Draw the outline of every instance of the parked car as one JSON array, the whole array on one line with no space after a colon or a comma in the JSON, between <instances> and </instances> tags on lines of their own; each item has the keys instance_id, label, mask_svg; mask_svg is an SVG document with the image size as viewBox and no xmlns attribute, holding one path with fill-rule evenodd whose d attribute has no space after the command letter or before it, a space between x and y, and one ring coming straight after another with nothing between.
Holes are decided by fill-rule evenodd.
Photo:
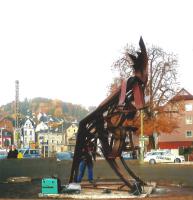
<instances>
[{"instance_id":1,"label":"parked car","mask_svg":"<svg viewBox=\"0 0 193 200\"><path fill-rule=\"evenodd\" d=\"M7 158L7 152L3 150L0 150L0 159L4 159Z\"/></svg>"},{"instance_id":2,"label":"parked car","mask_svg":"<svg viewBox=\"0 0 193 200\"><path fill-rule=\"evenodd\" d=\"M172 162L176 163L180 163L185 161L185 160L184 156L176 155L173 154L169 151L161 150L157 150L159 151L155 151L147 152L144 157L144 162L148 162L149 164L164 163Z\"/></svg>"},{"instance_id":3,"label":"parked car","mask_svg":"<svg viewBox=\"0 0 193 200\"><path fill-rule=\"evenodd\" d=\"M40 158L41 157L39 149L19 149L18 152L21 152L23 156L23 158Z\"/></svg>"},{"instance_id":4,"label":"parked car","mask_svg":"<svg viewBox=\"0 0 193 200\"><path fill-rule=\"evenodd\" d=\"M57 161L66 160L72 160L73 158L74 153L72 152L69 151L65 152L60 152L56 153L56 157Z\"/></svg>"},{"instance_id":5,"label":"parked car","mask_svg":"<svg viewBox=\"0 0 193 200\"><path fill-rule=\"evenodd\" d=\"M122 152L122 157L126 160L131 160L136 158L133 158L132 152Z\"/></svg>"}]
</instances>

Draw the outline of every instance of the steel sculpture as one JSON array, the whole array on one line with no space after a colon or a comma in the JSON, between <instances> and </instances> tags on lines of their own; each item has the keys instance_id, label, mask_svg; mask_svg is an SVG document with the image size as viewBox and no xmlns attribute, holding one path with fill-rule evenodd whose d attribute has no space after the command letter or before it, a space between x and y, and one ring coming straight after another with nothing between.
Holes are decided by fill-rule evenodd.
<instances>
[{"instance_id":1,"label":"steel sculpture","mask_svg":"<svg viewBox=\"0 0 193 200\"><path fill-rule=\"evenodd\" d=\"M137 56L129 54L128 55L132 62L133 72L134 75L126 80L123 80L121 86L112 94L108 97L91 113L82 120L80 121L77 135L77 139L75 148L73 161L72 165L70 178L70 182L76 181L80 159L82 149L86 147L86 145L90 145L94 148L93 155L93 159L95 159L95 155L97 148L97 144L100 143L102 152L106 160L111 167L124 183L127 186L133 190L133 180L137 181L141 185L145 184L129 167L121 155L125 149L128 144L126 144L126 138L129 138L129 142L130 148L134 151L134 146L132 138L133 133L138 129L130 124L125 122L132 122L136 116L137 110L143 109L145 105L144 100L144 91L148 78L148 59L145 45L141 36L139 43L140 48L141 52L137 52Z\"/></svg>"}]
</instances>

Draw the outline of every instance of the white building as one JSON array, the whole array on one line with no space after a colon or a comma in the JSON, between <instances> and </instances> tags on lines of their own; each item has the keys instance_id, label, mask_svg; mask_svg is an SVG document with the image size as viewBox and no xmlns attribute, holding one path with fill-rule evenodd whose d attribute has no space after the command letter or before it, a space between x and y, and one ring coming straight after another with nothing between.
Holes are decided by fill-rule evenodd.
<instances>
[{"instance_id":1,"label":"white building","mask_svg":"<svg viewBox=\"0 0 193 200\"><path fill-rule=\"evenodd\" d=\"M40 122L36 127L35 131L37 134L38 135L37 140L39 147L41 148L43 144L48 143L48 136L49 128L47 124L43 122Z\"/></svg>"},{"instance_id":2,"label":"white building","mask_svg":"<svg viewBox=\"0 0 193 200\"><path fill-rule=\"evenodd\" d=\"M34 143L34 145L36 141L34 140L36 139L35 136L35 125L33 121L28 118L25 122L22 128L22 132L21 139L22 145L25 149L26 148L30 147L30 144Z\"/></svg>"}]
</instances>

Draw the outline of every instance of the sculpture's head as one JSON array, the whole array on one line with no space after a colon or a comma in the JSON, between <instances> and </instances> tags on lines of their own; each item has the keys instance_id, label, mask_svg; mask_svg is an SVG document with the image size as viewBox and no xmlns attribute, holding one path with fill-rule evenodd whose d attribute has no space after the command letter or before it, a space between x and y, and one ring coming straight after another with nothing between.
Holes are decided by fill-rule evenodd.
<instances>
[{"instance_id":1,"label":"sculpture's head","mask_svg":"<svg viewBox=\"0 0 193 200\"><path fill-rule=\"evenodd\" d=\"M137 56L131 55L133 54L128 54L128 55L131 59L133 63L134 75L137 77L146 85L148 78L148 58L145 45L141 36L139 43L140 49L142 51L138 52L137 51Z\"/></svg>"}]
</instances>

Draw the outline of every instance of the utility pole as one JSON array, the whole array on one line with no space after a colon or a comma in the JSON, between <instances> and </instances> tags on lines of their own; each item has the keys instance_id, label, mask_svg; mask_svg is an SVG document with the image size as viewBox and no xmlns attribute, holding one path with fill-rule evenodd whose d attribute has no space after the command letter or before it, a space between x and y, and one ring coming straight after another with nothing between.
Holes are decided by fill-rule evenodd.
<instances>
[{"instance_id":1,"label":"utility pole","mask_svg":"<svg viewBox=\"0 0 193 200\"><path fill-rule=\"evenodd\" d=\"M15 113L16 117L15 126L17 130L19 127L19 82L17 79L15 82Z\"/></svg>"}]
</instances>

